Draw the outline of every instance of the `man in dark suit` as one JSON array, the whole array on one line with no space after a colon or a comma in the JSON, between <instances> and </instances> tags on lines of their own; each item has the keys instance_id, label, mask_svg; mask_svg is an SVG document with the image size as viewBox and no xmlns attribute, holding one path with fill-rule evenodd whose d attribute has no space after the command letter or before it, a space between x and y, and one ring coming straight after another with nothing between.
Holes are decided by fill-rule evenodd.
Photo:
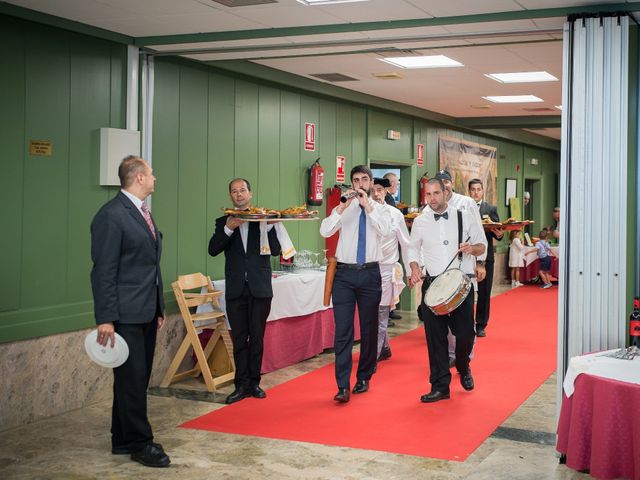
<instances>
[{"instance_id":1,"label":"man in dark suit","mask_svg":"<svg viewBox=\"0 0 640 480\"><path fill-rule=\"evenodd\" d=\"M133 460L150 467L167 467L171 462L160 444L154 443L152 431L147 415L147 390L152 367L157 331L164 323L163 291L160 264L162 235L157 228L144 201L154 190L155 177L148 163L137 156L128 156L122 161L118 172L122 190L98 211L91 224L91 251L93 266L91 277L99 344L114 346L115 332L123 337L129 347L129 356L123 365L114 369L112 420L112 454L130 454Z\"/></svg>"},{"instance_id":2,"label":"man in dark suit","mask_svg":"<svg viewBox=\"0 0 640 480\"><path fill-rule=\"evenodd\" d=\"M226 399L227 404L234 403L250 396L257 398L266 398L266 393L259 387L263 350L263 342L267 318L270 312L273 294L271 280L271 267L269 255L262 255L260 249L260 228L258 222L248 222L232 216L225 215L216 220L214 233L209 242L208 253L214 257L224 251L225 256L225 295L227 315L230 324L236 373L235 378L235 389ZM239 210L250 209L252 195L250 183L246 180L239 178L231 181L229 185L229 194L234 207ZM282 251L274 227L268 225L268 238L271 254L278 257Z\"/></svg>"},{"instance_id":3,"label":"man in dark suit","mask_svg":"<svg viewBox=\"0 0 640 480\"><path fill-rule=\"evenodd\" d=\"M485 263L486 275L484 279L478 282L478 298L476 308L476 333L478 337L485 337L490 313L490 303L492 286L494 269L494 250L493 240L499 240L503 237L504 231L500 227L485 231L487 242L487 254ZM496 207L488 203L483 200L484 192L482 181L476 178L469 181L468 186L469 194L477 204L482 219L489 218L494 222L500 222Z\"/></svg>"}]
</instances>

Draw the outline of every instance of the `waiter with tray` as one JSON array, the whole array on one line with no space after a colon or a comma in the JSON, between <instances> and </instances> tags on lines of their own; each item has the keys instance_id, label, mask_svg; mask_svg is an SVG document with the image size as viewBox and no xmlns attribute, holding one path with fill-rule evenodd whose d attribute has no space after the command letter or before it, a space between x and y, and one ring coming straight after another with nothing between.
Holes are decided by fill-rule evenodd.
<instances>
[{"instance_id":1,"label":"waiter with tray","mask_svg":"<svg viewBox=\"0 0 640 480\"><path fill-rule=\"evenodd\" d=\"M444 185L439 178L431 178L426 185L426 196L428 207L414 221L411 233L408 256L411 268L409 283L411 287L423 280L421 308L423 317L429 358L431 391L421 396L421 402L430 403L449 398L451 377L449 368L447 332L449 328L456 338L456 366L460 374L461 386L468 391L473 390L474 382L469 365L469 356L473 347L475 334L473 309L474 301L469 277L474 274L475 259L486 251L487 242L482 228L469 211L461 211L447 204L445 200ZM424 264L424 273L420 266L421 260Z\"/></svg>"}]
</instances>

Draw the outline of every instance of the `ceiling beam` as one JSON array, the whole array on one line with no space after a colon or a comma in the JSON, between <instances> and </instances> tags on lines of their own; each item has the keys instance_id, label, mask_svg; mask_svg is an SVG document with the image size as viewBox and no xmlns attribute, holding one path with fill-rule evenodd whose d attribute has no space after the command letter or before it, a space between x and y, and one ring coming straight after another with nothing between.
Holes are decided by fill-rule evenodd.
<instances>
[{"instance_id":1,"label":"ceiling beam","mask_svg":"<svg viewBox=\"0 0 640 480\"><path fill-rule=\"evenodd\" d=\"M135 41L136 45L142 47L157 45L163 45L268 38L330 34L426 27L508 21L537 19L542 18L564 17L575 14L629 12L640 11L640 2L608 4L513 11L471 15L370 22L347 23L324 25L311 25L300 27L290 27L270 28L236 31L208 32L189 34L137 37Z\"/></svg>"},{"instance_id":2,"label":"ceiling beam","mask_svg":"<svg viewBox=\"0 0 640 480\"><path fill-rule=\"evenodd\" d=\"M459 118L455 121L459 126L476 129L529 128L527 129L540 128L561 128L561 114L556 115L539 115L490 117L473 117Z\"/></svg>"}]
</instances>

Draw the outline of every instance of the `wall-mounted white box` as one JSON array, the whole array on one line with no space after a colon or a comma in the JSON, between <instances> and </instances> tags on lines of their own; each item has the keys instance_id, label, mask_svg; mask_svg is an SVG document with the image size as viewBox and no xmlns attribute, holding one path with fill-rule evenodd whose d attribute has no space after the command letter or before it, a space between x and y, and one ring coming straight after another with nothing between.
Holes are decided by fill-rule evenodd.
<instances>
[{"instance_id":1,"label":"wall-mounted white box","mask_svg":"<svg viewBox=\"0 0 640 480\"><path fill-rule=\"evenodd\" d=\"M140 131L109 128L100 128L100 186L119 186L120 182L118 176L118 168L123 159L129 155L133 155L140 156Z\"/></svg>"}]
</instances>

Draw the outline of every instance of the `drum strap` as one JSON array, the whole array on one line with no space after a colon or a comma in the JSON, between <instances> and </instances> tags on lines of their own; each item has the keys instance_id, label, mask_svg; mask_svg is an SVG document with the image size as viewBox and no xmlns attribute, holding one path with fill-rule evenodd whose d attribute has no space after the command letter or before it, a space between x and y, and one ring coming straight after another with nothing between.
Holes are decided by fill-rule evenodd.
<instances>
[{"instance_id":1,"label":"drum strap","mask_svg":"<svg viewBox=\"0 0 640 480\"><path fill-rule=\"evenodd\" d=\"M458 248L461 243L462 243L463 233L462 216L462 212L461 210L457 210L458 228ZM459 252L458 257L459 261L462 262L462 258L463 256L462 252Z\"/></svg>"}]
</instances>

